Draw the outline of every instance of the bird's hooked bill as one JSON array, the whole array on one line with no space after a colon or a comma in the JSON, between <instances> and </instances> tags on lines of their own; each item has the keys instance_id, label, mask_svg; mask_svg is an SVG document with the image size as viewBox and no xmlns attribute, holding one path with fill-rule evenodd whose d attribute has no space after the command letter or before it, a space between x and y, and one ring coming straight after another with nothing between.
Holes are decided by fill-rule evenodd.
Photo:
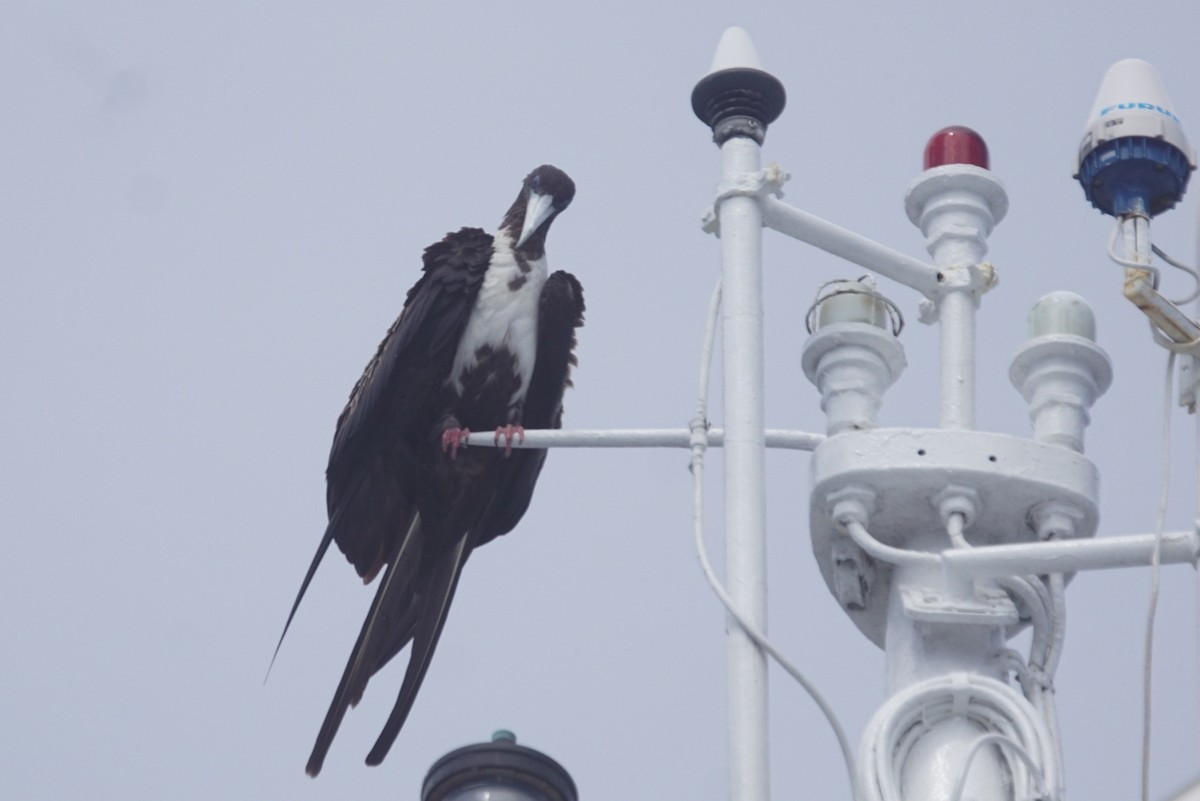
<instances>
[{"instance_id":1,"label":"bird's hooked bill","mask_svg":"<svg viewBox=\"0 0 1200 801\"><path fill-rule=\"evenodd\" d=\"M520 247L548 219L556 212L553 195L531 192L528 201L523 226L519 238L513 247Z\"/></svg>"}]
</instances>

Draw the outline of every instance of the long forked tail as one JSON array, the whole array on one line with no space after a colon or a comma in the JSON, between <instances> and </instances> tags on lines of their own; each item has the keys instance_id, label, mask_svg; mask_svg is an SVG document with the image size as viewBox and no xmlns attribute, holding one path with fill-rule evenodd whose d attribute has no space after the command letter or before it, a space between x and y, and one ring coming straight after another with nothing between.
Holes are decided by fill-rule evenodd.
<instances>
[{"instance_id":1,"label":"long forked tail","mask_svg":"<svg viewBox=\"0 0 1200 801\"><path fill-rule=\"evenodd\" d=\"M269 664L264 683L268 680L275 661L278 656L283 641L295 616L300 603L306 592L312 580L319 565L333 540L333 521L331 521L326 530L304 578L287 617L286 621Z\"/></svg>"},{"instance_id":2,"label":"long forked tail","mask_svg":"<svg viewBox=\"0 0 1200 801\"><path fill-rule=\"evenodd\" d=\"M348 506L342 505L331 518L326 527L321 541L308 569L292 605L268 667L264 681L264 685L270 674L284 640L301 602L314 576L317 569L335 536L338 527L341 523L345 510ZM354 480L350 493L356 493L363 483L363 474Z\"/></svg>"},{"instance_id":3,"label":"long forked tail","mask_svg":"<svg viewBox=\"0 0 1200 801\"><path fill-rule=\"evenodd\" d=\"M420 590L421 606L413 636L409 662L398 698L381 733L366 760L367 764L373 766L381 763L396 739L411 709L428 668L442 630L463 566L470 551L470 533L464 533L453 546L440 555L427 577L422 577Z\"/></svg>"},{"instance_id":4,"label":"long forked tail","mask_svg":"<svg viewBox=\"0 0 1200 801\"><path fill-rule=\"evenodd\" d=\"M381 581L324 720L306 767L306 773L314 777L318 775L334 738L348 708L360 699L367 682L380 665L376 663L380 640L388 637L390 624L387 620L388 612L398 607L400 602L411 595L413 567L419 559L419 546L420 514L415 514L396 554Z\"/></svg>"}]
</instances>

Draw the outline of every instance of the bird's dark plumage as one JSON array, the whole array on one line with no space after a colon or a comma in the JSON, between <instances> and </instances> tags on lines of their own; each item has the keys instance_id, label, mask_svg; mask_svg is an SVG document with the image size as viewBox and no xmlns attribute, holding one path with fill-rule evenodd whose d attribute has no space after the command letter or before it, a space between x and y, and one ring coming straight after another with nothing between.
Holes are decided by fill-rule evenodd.
<instances>
[{"instance_id":1,"label":"bird's dark plumage","mask_svg":"<svg viewBox=\"0 0 1200 801\"><path fill-rule=\"evenodd\" d=\"M570 381L576 327L581 326L584 306L581 284L567 272L546 273L544 247L547 228L575 195L572 180L556 167L542 166L530 173L495 237L475 228L464 228L426 249L422 275L409 292L403 309L353 390L337 424L327 471L328 526L288 617L288 626L328 545L335 542L366 583L382 574L371 606L314 746L306 771L316 776L346 710L360 699L370 677L410 643L409 664L395 706L366 762L380 763L404 724L433 654L464 563L473 549L511 530L525 513L547 453L543 450L457 449L466 429L489 438L501 427L560 428L563 394Z\"/></svg>"}]
</instances>

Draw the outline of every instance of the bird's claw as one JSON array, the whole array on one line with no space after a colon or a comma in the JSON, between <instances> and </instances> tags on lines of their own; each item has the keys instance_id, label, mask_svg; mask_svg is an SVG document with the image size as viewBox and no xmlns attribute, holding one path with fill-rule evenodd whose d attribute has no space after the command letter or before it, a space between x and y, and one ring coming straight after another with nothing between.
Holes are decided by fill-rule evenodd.
<instances>
[{"instance_id":1,"label":"bird's claw","mask_svg":"<svg viewBox=\"0 0 1200 801\"><path fill-rule=\"evenodd\" d=\"M451 460L457 459L456 458L459 447L467 447L470 431L465 428L448 428L443 432L442 439L442 447L444 452L448 452Z\"/></svg>"},{"instance_id":2,"label":"bird's claw","mask_svg":"<svg viewBox=\"0 0 1200 801\"><path fill-rule=\"evenodd\" d=\"M525 436L525 431L523 426L515 425L501 426L496 428L494 440L494 444L498 446L502 435L505 440L505 457L512 455L514 436L519 444L523 444Z\"/></svg>"}]
</instances>

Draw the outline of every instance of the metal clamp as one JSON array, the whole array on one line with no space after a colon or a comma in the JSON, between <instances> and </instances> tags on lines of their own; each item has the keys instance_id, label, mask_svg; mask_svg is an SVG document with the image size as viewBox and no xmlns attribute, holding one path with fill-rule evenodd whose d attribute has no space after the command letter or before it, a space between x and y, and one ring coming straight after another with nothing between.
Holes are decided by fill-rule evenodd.
<instances>
[{"instance_id":1,"label":"metal clamp","mask_svg":"<svg viewBox=\"0 0 1200 801\"><path fill-rule=\"evenodd\" d=\"M738 174L732 177L724 177L718 184L714 204L702 215L702 231L719 235L719 219L717 211L724 200L734 197L744 197L761 198L769 196L783 197L782 185L790 179L790 174L777 164L773 163L758 172Z\"/></svg>"}]
</instances>

